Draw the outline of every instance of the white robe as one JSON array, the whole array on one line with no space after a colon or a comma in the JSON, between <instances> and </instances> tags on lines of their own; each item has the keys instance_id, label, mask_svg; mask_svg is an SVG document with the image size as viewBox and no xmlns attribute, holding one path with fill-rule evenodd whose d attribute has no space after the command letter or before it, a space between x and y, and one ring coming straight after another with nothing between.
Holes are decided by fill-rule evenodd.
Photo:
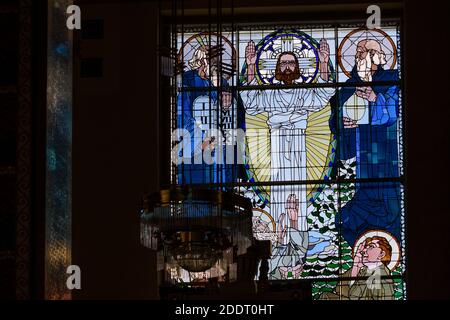
<instances>
[{"instance_id":1,"label":"white robe","mask_svg":"<svg viewBox=\"0 0 450 320\"><path fill-rule=\"evenodd\" d=\"M299 181L306 180L306 157L305 134L309 112L315 112L324 108L335 91L334 88L301 88L297 89L282 89L248 90L241 93L247 114L254 115L264 112L269 114L268 121L271 137L271 182L290 181ZM270 207L272 217L277 221L282 212L286 214L286 220L284 224L289 227L288 214L286 209L287 197L294 193L299 201L298 224L298 231L307 231L307 200L306 185L292 185L290 186L271 186ZM255 85L257 80L253 80L249 85ZM288 241L288 234L284 242Z\"/></svg>"}]
</instances>

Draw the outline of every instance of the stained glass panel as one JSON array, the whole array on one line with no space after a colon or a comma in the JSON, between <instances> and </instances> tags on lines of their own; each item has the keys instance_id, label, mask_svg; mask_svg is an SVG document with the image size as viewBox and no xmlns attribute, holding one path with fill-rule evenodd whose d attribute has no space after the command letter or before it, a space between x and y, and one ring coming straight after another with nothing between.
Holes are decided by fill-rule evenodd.
<instances>
[{"instance_id":1,"label":"stained glass panel","mask_svg":"<svg viewBox=\"0 0 450 320\"><path fill-rule=\"evenodd\" d=\"M312 279L314 299L404 299L404 242L402 114L399 25L393 23L372 31L358 26L325 25L321 26L225 26L218 33L205 26L183 27L176 35L178 72L175 81L177 93L172 102L174 130L172 140L173 182L177 184L198 184L213 188L232 189L250 198L254 206L253 231L257 239L271 240L273 246L268 275L271 280Z\"/></svg>"}]
</instances>

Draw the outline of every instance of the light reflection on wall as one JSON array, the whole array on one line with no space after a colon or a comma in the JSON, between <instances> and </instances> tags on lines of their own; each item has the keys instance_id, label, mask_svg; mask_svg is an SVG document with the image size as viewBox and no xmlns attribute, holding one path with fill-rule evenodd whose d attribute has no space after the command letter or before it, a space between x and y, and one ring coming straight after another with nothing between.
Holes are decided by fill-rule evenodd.
<instances>
[{"instance_id":1,"label":"light reflection on wall","mask_svg":"<svg viewBox=\"0 0 450 320\"><path fill-rule=\"evenodd\" d=\"M45 298L54 300L65 299L71 299L71 294L66 286L67 276L66 271L71 262L71 194L72 158L71 154L72 144L72 32L67 29L66 24L67 15L66 10L68 6L72 4L73 0L48 0L48 40L47 63L47 157L46 180L46 244L45 277Z\"/></svg>"}]
</instances>

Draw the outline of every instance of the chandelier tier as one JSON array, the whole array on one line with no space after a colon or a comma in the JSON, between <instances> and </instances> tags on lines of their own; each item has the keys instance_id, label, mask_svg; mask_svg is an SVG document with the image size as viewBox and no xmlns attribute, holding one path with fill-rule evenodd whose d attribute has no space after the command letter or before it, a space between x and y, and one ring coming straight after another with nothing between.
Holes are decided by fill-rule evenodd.
<instances>
[{"instance_id":1,"label":"chandelier tier","mask_svg":"<svg viewBox=\"0 0 450 320\"><path fill-rule=\"evenodd\" d=\"M165 190L144 196L141 212L141 241L143 245L154 250L163 251L167 268L175 268L194 273L203 272L214 269L218 275L222 274L227 276L230 281L233 277L228 274L236 263L237 256L245 254L254 241L252 234L252 208L251 203L248 199L233 193L224 191L184 188L179 187Z\"/></svg>"}]
</instances>

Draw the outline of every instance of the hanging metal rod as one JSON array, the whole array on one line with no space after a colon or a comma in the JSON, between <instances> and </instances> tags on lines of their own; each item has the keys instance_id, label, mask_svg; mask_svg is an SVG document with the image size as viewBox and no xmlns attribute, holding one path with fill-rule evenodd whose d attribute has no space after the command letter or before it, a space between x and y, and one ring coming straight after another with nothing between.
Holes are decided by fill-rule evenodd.
<instances>
[{"instance_id":1,"label":"hanging metal rod","mask_svg":"<svg viewBox=\"0 0 450 320\"><path fill-rule=\"evenodd\" d=\"M216 183L194 184L178 184L171 186L182 187L206 187L211 188L218 187L216 188L227 187L237 187L241 186L245 187L264 186L280 186L303 185L309 185L326 184L324 185L357 183L361 184L380 183L404 183L405 181L404 175L399 177L385 178L364 178L342 179L318 180L309 180L287 181L279 181L275 182L271 181L263 182L238 182Z\"/></svg>"},{"instance_id":2,"label":"hanging metal rod","mask_svg":"<svg viewBox=\"0 0 450 320\"><path fill-rule=\"evenodd\" d=\"M275 84L259 85L252 85L244 86L240 85L232 86L231 85L227 87L227 90L236 90L240 91L253 90L280 89L289 89L312 88L331 88L356 87L379 86L399 86L403 83L400 79L399 81L389 81L350 83L345 82L333 83L309 83L286 85ZM208 87L184 87L178 88L178 92L191 91L217 91L217 87L210 86Z\"/></svg>"}]
</instances>

